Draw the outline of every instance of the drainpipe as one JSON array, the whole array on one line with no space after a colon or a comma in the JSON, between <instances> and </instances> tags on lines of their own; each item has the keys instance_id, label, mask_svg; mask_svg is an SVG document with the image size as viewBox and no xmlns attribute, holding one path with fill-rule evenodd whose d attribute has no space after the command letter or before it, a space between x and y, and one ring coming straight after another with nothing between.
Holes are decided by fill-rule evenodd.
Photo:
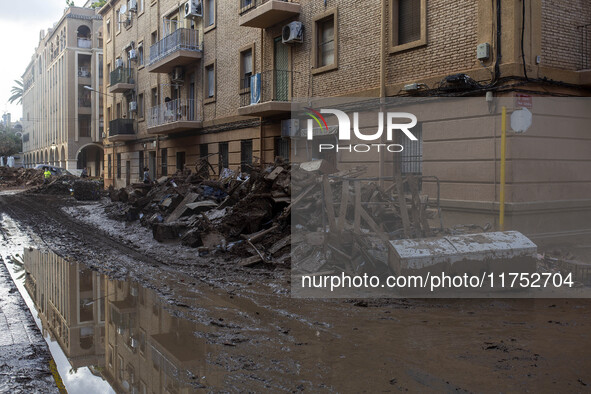
<instances>
[{"instance_id":1,"label":"drainpipe","mask_svg":"<svg viewBox=\"0 0 591 394\"><path fill-rule=\"evenodd\" d=\"M264 161L264 150L263 127L263 119L264 118L260 117L259 132L259 142L260 140L259 147L260 145L259 151L261 165ZM261 74L263 70L264 60L264 29L260 29L261 31L260 36L261 50L260 48L261 56L260 66L261 68ZM263 82L262 79L262 74L261 77L261 82ZM261 87L261 94L262 92L262 85ZM253 61L255 59L253 56ZM254 66L253 69L254 72Z\"/></svg>"},{"instance_id":2,"label":"drainpipe","mask_svg":"<svg viewBox=\"0 0 591 394\"><path fill-rule=\"evenodd\" d=\"M380 44L380 112L383 112L383 108L385 103L386 91L385 73L386 63L385 55L386 49L386 0L381 0L381 21ZM384 181L383 181L385 162L385 154L384 150L380 149L379 154L379 185L383 186ZM383 134L379 141L383 144Z\"/></svg>"},{"instance_id":3,"label":"drainpipe","mask_svg":"<svg viewBox=\"0 0 591 394\"><path fill-rule=\"evenodd\" d=\"M499 223L500 231L504 231L505 207L505 197L506 155L506 107L504 106L502 107L501 128L501 151L500 174L500 200L499 219Z\"/></svg>"}]
</instances>

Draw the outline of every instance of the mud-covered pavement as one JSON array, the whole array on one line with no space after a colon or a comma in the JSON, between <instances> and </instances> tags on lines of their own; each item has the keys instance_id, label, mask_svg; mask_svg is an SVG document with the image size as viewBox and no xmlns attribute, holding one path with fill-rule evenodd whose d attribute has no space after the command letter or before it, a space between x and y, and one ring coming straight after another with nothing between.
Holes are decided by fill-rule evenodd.
<instances>
[{"instance_id":1,"label":"mud-covered pavement","mask_svg":"<svg viewBox=\"0 0 591 394\"><path fill-rule=\"evenodd\" d=\"M194 250L174 244L157 244L149 231L135 224L127 224L106 220L99 204L79 204L68 198L18 194L0 196L0 213L13 219L36 247L51 249L61 256L84 264L106 275L121 292L125 288L115 280L127 280L129 288L136 286L153 290L154 302L176 320L177 333L184 343L202 342L206 350L200 352L198 373L189 391L247 391L335 391L339 392L380 391L456 391L479 392L519 391L585 391L591 388L591 302L587 300L341 300L312 300L292 299L289 295L289 273L286 269L241 268L232 260L197 256ZM149 370L134 370L136 376L149 375ZM4 235L5 242L11 242L10 236ZM105 365L109 363L107 350Z\"/></svg>"}]
</instances>

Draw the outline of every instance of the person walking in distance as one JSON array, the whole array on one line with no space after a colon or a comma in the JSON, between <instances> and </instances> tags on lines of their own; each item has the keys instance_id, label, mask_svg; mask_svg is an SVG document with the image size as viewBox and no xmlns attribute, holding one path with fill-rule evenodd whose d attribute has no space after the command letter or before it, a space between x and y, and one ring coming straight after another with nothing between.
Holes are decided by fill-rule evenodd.
<instances>
[{"instance_id":1,"label":"person walking in distance","mask_svg":"<svg viewBox=\"0 0 591 394\"><path fill-rule=\"evenodd\" d=\"M151 182L149 171L149 169L148 167L144 167L143 179L143 183L146 184L150 184Z\"/></svg>"}]
</instances>

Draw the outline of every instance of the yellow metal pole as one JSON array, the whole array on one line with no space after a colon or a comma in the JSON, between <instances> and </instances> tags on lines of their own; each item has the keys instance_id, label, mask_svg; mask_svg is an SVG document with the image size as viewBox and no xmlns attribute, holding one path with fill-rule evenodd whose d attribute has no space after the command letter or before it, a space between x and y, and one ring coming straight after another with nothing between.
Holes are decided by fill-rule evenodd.
<instances>
[{"instance_id":1,"label":"yellow metal pole","mask_svg":"<svg viewBox=\"0 0 591 394\"><path fill-rule=\"evenodd\" d=\"M500 230L504 231L505 202L505 178L506 156L506 107L502 107L501 144L501 152L500 175L500 201L499 222Z\"/></svg>"}]
</instances>

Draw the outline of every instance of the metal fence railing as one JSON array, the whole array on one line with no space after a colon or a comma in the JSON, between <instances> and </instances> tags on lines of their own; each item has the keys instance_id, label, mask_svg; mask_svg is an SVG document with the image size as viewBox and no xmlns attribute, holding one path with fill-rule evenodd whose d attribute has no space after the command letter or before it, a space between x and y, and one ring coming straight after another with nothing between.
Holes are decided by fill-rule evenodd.
<instances>
[{"instance_id":1,"label":"metal fence railing","mask_svg":"<svg viewBox=\"0 0 591 394\"><path fill-rule=\"evenodd\" d=\"M196 109L196 104L197 100L191 99L176 99L151 108L149 109L148 124L148 128L150 128L181 121L197 121L201 120Z\"/></svg>"},{"instance_id":2,"label":"metal fence railing","mask_svg":"<svg viewBox=\"0 0 591 394\"><path fill-rule=\"evenodd\" d=\"M250 105L266 102L275 101L281 101L286 102L290 100L291 96L291 89L293 80L295 73L293 71L281 70L270 70L242 79L240 85L242 89L250 89L250 94L243 93L240 97L240 106L243 107Z\"/></svg>"},{"instance_id":3,"label":"metal fence railing","mask_svg":"<svg viewBox=\"0 0 591 394\"><path fill-rule=\"evenodd\" d=\"M110 72L110 86L120 83L132 84L134 83L133 74L133 70L129 68L120 67Z\"/></svg>"},{"instance_id":4,"label":"metal fence railing","mask_svg":"<svg viewBox=\"0 0 591 394\"><path fill-rule=\"evenodd\" d=\"M134 125L133 119L119 118L109 122L109 136L124 135L130 135L135 134Z\"/></svg>"},{"instance_id":5,"label":"metal fence railing","mask_svg":"<svg viewBox=\"0 0 591 394\"><path fill-rule=\"evenodd\" d=\"M78 69L78 76L80 77L89 78L91 77L90 68L89 66L80 66Z\"/></svg>"},{"instance_id":6,"label":"metal fence railing","mask_svg":"<svg viewBox=\"0 0 591 394\"><path fill-rule=\"evenodd\" d=\"M92 48L92 40L87 38L79 38L77 39L78 43L78 47L83 48L88 48L86 49Z\"/></svg>"},{"instance_id":7,"label":"metal fence railing","mask_svg":"<svg viewBox=\"0 0 591 394\"><path fill-rule=\"evenodd\" d=\"M198 30L183 28L179 28L150 47L150 53L149 66L155 63L174 52L180 50L201 51L202 49L199 39L199 32Z\"/></svg>"},{"instance_id":8,"label":"metal fence railing","mask_svg":"<svg viewBox=\"0 0 591 394\"><path fill-rule=\"evenodd\" d=\"M284 2L297 3L299 4L299 0L240 0L240 15L244 14L270 1L280 1Z\"/></svg>"},{"instance_id":9,"label":"metal fence railing","mask_svg":"<svg viewBox=\"0 0 591 394\"><path fill-rule=\"evenodd\" d=\"M577 26L577 28L580 33L580 37L581 47L580 54L581 58L580 61L579 70L583 70L591 68L591 23L585 25Z\"/></svg>"}]
</instances>

